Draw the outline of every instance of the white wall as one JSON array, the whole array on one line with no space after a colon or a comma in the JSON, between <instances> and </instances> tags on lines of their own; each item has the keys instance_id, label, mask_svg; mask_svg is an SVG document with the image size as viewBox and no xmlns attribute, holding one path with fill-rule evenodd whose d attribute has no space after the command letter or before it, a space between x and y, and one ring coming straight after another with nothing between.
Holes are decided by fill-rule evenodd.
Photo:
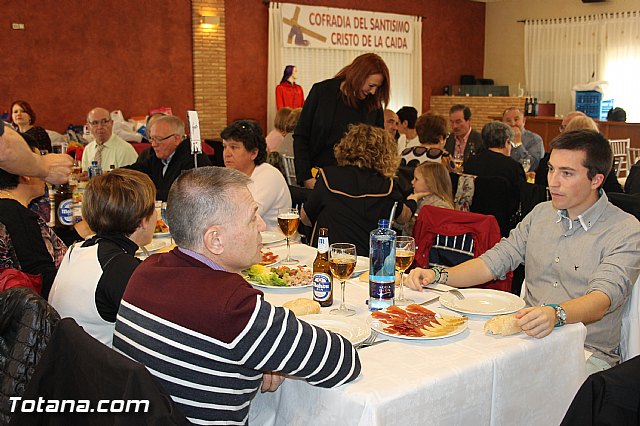
<instances>
[{"instance_id":1,"label":"white wall","mask_svg":"<svg viewBox=\"0 0 640 426\"><path fill-rule=\"evenodd\" d=\"M584 3L580 0L500 0L486 3L484 77L494 79L497 85L510 85L510 95L517 95L518 83L526 90L525 83L524 60L524 23L517 22L518 20L556 18L589 15L610 12L630 11L640 9L640 0L610 0L600 3Z\"/></svg>"}]
</instances>

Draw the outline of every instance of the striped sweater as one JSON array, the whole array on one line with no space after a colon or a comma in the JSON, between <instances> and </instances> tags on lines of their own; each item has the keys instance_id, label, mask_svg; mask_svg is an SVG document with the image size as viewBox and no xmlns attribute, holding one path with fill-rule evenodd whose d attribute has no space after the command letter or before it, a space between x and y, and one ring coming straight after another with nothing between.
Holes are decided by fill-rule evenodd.
<instances>
[{"instance_id":1,"label":"striped sweater","mask_svg":"<svg viewBox=\"0 0 640 426\"><path fill-rule=\"evenodd\" d=\"M241 425L247 422L250 402L260 387L263 372L277 371L305 379L310 384L323 387L336 387L353 380L360 374L360 361L351 344L341 336L299 321L289 310L273 306L263 300L262 293L252 288L237 274L214 270L175 249L169 253L150 257L136 271L129 282L118 314L113 344L118 351L143 364L155 375L192 423L213 425L222 424Z\"/></svg>"}]
</instances>

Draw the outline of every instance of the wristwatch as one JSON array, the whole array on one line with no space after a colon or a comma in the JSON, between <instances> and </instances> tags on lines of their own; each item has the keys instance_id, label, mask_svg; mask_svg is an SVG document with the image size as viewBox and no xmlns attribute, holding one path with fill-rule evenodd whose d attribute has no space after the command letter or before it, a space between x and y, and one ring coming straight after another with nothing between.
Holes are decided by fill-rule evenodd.
<instances>
[{"instance_id":1,"label":"wristwatch","mask_svg":"<svg viewBox=\"0 0 640 426\"><path fill-rule=\"evenodd\" d=\"M566 312L563 307L557 304L545 304L545 306L549 306L555 309L556 322L555 327L559 327L565 325L567 316Z\"/></svg>"}]
</instances>

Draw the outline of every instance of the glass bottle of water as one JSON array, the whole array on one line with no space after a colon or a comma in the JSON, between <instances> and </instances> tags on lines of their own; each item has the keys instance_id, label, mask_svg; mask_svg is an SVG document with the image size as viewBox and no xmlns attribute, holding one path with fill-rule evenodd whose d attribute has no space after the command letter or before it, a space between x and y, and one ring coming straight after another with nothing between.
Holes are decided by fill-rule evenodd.
<instances>
[{"instance_id":1,"label":"glass bottle of water","mask_svg":"<svg viewBox=\"0 0 640 426\"><path fill-rule=\"evenodd\" d=\"M94 177L102 174L102 170L101 166L98 165L97 161L93 160L89 168L88 172L89 178L93 178Z\"/></svg>"},{"instance_id":2,"label":"glass bottle of water","mask_svg":"<svg viewBox=\"0 0 640 426\"><path fill-rule=\"evenodd\" d=\"M394 304L395 282L395 248L396 232L390 229L389 221L385 219L380 219L378 223L378 228L374 230L370 234L370 245L369 296L369 309L373 311L386 308Z\"/></svg>"}]
</instances>

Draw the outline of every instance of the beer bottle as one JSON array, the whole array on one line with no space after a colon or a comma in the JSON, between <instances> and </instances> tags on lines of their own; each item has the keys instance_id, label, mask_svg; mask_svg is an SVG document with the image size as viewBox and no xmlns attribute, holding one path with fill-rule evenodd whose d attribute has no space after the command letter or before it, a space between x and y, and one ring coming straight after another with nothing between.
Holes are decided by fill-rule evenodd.
<instances>
[{"instance_id":1,"label":"beer bottle","mask_svg":"<svg viewBox=\"0 0 640 426\"><path fill-rule=\"evenodd\" d=\"M329 241L327 228L320 228L318 236L318 252L315 260L313 264L313 299L319 303L323 307L327 307L333 305L333 286L332 277L329 264Z\"/></svg>"},{"instance_id":2,"label":"beer bottle","mask_svg":"<svg viewBox=\"0 0 640 426\"><path fill-rule=\"evenodd\" d=\"M60 228L68 228L73 226L73 201L71 187L67 184L62 184L55 187L54 197L55 227Z\"/></svg>"}]
</instances>

